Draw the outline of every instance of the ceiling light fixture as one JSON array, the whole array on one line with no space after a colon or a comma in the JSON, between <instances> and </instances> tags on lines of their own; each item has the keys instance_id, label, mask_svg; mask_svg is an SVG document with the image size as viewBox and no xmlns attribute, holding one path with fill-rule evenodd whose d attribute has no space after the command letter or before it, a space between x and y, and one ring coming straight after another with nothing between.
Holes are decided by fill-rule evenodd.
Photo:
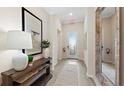
<instances>
[{"instance_id":1,"label":"ceiling light fixture","mask_svg":"<svg viewBox=\"0 0 124 93\"><path fill-rule=\"evenodd\" d=\"M72 13L68 14L71 16L72 16Z\"/></svg>"}]
</instances>

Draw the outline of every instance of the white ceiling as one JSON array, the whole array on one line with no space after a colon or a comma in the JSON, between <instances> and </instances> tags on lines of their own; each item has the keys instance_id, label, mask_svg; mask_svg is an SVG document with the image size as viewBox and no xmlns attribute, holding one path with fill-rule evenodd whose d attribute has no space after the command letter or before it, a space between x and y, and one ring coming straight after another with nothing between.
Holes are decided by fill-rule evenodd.
<instances>
[{"instance_id":1,"label":"white ceiling","mask_svg":"<svg viewBox=\"0 0 124 93\"><path fill-rule=\"evenodd\" d=\"M85 14L85 9L87 8L81 7L44 7L45 10L51 15L57 15L63 24L70 23L78 22L82 22L84 20ZM72 13L72 16L68 14Z\"/></svg>"}]
</instances>

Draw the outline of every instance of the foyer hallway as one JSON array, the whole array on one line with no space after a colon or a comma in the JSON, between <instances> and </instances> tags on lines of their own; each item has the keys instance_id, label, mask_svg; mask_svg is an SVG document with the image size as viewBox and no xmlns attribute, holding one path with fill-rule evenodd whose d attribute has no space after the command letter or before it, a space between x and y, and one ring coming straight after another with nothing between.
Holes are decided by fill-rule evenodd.
<instances>
[{"instance_id":1,"label":"foyer hallway","mask_svg":"<svg viewBox=\"0 0 124 93\"><path fill-rule=\"evenodd\" d=\"M53 78L48 82L47 86L91 86L95 85L91 79L86 76L86 69L85 64L81 61L76 60L72 59L65 59L67 60L63 60L61 61L57 64L53 73Z\"/></svg>"}]
</instances>

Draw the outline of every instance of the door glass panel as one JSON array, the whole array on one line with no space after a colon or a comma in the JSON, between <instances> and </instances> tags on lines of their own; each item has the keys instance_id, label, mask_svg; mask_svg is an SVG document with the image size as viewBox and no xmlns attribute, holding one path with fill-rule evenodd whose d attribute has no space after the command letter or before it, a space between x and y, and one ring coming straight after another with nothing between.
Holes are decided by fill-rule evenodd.
<instances>
[{"instance_id":1,"label":"door glass panel","mask_svg":"<svg viewBox=\"0 0 124 93\"><path fill-rule=\"evenodd\" d=\"M76 39L76 33L74 32L69 32L69 55L75 55L76 53L76 41L77 37Z\"/></svg>"}]
</instances>

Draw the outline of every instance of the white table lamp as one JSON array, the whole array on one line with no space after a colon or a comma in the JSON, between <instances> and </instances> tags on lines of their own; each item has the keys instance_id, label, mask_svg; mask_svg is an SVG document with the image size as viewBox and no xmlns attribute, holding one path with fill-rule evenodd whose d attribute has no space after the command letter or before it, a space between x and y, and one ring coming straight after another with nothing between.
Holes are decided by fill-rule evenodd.
<instances>
[{"instance_id":1,"label":"white table lamp","mask_svg":"<svg viewBox=\"0 0 124 93\"><path fill-rule=\"evenodd\" d=\"M6 43L7 31L1 28L0 29L0 50L5 50L6 48Z\"/></svg>"},{"instance_id":2,"label":"white table lamp","mask_svg":"<svg viewBox=\"0 0 124 93\"><path fill-rule=\"evenodd\" d=\"M7 48L13 50L18 50L27 49L31 49L32 47L32 39L31 34L27 32L20 31L14 30L16 31L8 31L7 36ZM12 61L13 67L15 70L19 71L23 70L27 67L28 63L28 56L25 54L21 52L19 53L18 53L14 56Z\"/></svg>"}]
</instances>

